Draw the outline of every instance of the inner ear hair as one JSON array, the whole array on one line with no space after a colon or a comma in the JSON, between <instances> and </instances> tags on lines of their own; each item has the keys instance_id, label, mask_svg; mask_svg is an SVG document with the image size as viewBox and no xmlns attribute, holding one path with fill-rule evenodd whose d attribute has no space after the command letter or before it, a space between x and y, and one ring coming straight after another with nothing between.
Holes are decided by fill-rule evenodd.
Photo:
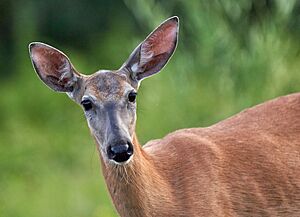
<instances>
[{"instance_id":1,"label":"inner ear hair","mask_svg":"<svg viewBox=\"0 0 300 217\"><path fill-rule=\"evenodd\" d=\"M69 59L64 53L53 47L49 45L42 43L38 42L34 42L29 45L29 50L32 63L36 72L42 81L49 87L54 91L65 92L72 92L77 81L80 75L74 68L71 63Z\"/></svg>"},{"instance_id":2,"label":"inner ear hair","mask_svg":"<svg viewBox=\"0 0 300 217\"><path fill-rule=\"evenodd\" d=\"M156 28L153 32L149 34L143 42L137 46L137 48L133 51L128 59L121 68L125 69L126 72L129 72L129 78L135 80L133 81L138 82L145 78L153 75L160 71L167 63L176 49L178 37L179 21L178 17L175 16L168 19Z\"/></svg>"}]
</instances>

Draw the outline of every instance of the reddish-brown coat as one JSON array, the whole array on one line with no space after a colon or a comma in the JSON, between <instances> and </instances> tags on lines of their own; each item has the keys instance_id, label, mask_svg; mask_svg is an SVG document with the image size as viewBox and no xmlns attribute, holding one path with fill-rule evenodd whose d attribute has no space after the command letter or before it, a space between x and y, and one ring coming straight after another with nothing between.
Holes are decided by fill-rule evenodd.
<instances>
[{"instance_id":1,"label":"reddish-brown coat","mask_svg":"<svg viewBox=\"0 0 300 217\"><path fill-rule=\"evenodd\" d=\"M168 19L157 28L137 47L119 70L115 71L100 71L93 75L87 76L77 73L69 60L63 53L48 45L41 43L31 43L29 47L33 65L38 75L46 85L56 91L66 92L70 98L79 104L84 100L88 100L93 107L92 113L85 108L86 115L91 132L98 144L104 177L113 201L120 215L125 217L176 216L300 216L300 93L287 96L276 99L247 110L233 117L207 128L183 129L170 134L161 140L152 141L141 148L134 132L136 116L135 104L128 99L128 91L136 91L141 80L160 71L172 55L176 47L178 34L179 21L176 16ZM107 148L115 144L114 140L126 139L134 144L133 154L127 162L118 162L111 159L107 153Z\"/></svg>"},{"instance_id":2,"label":"reddish-brown coat","mask_svg":"<svg viewBox=\"0 0 300 217\"><path fill-rule=\"evenodd\" d=\"M300 94L298 93L276 99L246 110L228 119L207 128L184 129L172 133L160 140L150 141L142 149L136 139L134 143L135 155L130 165L118 167L102 163L104 176L113 201L118 211L121 216L157 216L289 216L300 216Z\"/></svg>"}]
</instances>

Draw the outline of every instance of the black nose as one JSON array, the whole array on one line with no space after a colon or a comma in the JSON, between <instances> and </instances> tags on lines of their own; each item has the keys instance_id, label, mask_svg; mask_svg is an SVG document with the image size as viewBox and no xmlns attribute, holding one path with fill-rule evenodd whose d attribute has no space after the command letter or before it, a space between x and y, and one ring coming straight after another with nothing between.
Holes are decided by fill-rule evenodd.
<instances>
[{"instance_id":1,"label":"black nose","mask_svg":"<svg viewBox=\"0 0 300 217\"><path fill-rule=\"evenodd\" d=\"M107 150L108 158L117 162L120 163L127 161L132 155L133 153L133 147L131 143L129 142L126 143L113 145L108 146Z\"/></svg>"}]
</instances>

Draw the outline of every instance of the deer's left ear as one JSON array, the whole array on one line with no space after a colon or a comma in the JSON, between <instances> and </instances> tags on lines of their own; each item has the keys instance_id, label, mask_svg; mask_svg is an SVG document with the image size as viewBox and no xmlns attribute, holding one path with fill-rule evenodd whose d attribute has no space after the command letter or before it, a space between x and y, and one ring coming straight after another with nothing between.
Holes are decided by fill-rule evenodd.
<instances>
[{"instance_id":1,"label":"deer's left ear","mask_svg":"<svg viewBox=\"0 0 300 217\"><path fill-rule=\"evenodd\" d=\"M160 71L166 64L176 49L177 43L179 24L179 20L177 16L169 18L165 21L152 32L132 53L129 58L124 64L121 68L130 73L130 77L136 81L139 81Z\"/></svg>"},{"instance_id":2,"label":"deer's left ear","mask_svg":"<svg viewBox=\"0 0 300 217\"><path fill-rule=\"evenodd\" d=\"M80 74L76 72L69 59L66 55L57 49L43 43L37 42L33 42L29 46L30 57L36 72L43 82L49 87L55 91L64 92L69 93L73 91L77 83L81 76Z\"/></svg>"}]
</instances>

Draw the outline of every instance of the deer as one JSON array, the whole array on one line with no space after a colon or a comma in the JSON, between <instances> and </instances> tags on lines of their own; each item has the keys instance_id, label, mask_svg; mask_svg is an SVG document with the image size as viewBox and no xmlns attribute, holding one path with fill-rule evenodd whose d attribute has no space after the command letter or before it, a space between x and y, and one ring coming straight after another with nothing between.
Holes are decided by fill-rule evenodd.
<instances>
[{"instance_id":1,"label":"deer","mask_svg":"<svg viewBox=\"0 0 300 217\"><path fill-rule=\"evenodd\" d=\"M83 109L91 134L95 141L101 163L102 172L112 201L119 215L123 217L210 216L300 216L300 92L277 98L247 109L227 119L208 127L183 129L170 133L163 138L150 141L141 147L135 131L136 121L136 100L139 87L142 80L159 72L167 63L177 47L179 24L178 16L174 16L164 21L137 46L122 66L117 70L100 70L90 75L85 75L78 72L64 53L49 45L39 42L30 43L29 52L33 67L40 79L52 90L65 93Z\"/></svg>"}]
</instances>

